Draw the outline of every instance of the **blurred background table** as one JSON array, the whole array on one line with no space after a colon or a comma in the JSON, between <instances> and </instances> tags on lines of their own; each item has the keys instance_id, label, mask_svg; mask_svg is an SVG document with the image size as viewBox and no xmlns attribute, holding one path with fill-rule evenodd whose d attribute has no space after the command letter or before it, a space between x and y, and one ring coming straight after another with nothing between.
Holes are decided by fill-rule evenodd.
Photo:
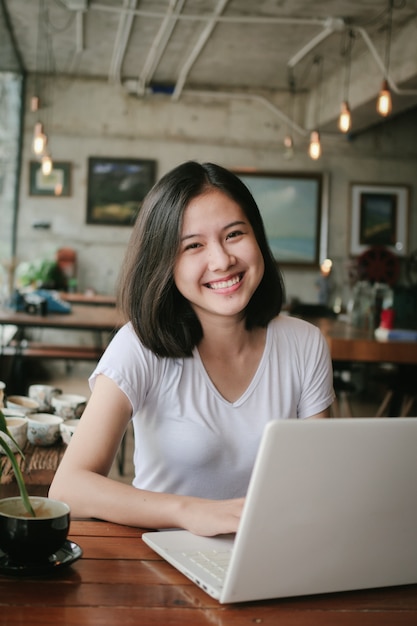
<instances>
[{"instance_id":1,"label":"blurred background table","mask_svg":"<svg viewBox=\"0 0 417 626\"><path fill-rule=\"evenodd\" d=\"M379 381L380 385L384 390L374 415L375 417L388 416L411 416L417 401L417 388L415 382L417 374L417 341L381 341L376 339L372 330L356 328L344 321L328 318L310 320L319 327L327 340L333 364L336 396L335 409L336 416L352 417L352 411L349 396L355 392L355 385L350 382L349 375L360 366L367 387L366 391L368 395L372 393L372 383ZM347 375L347 381L343 377Z\"/></svg>"},{"instance_id":2,"label":"blurred background table","mask_svg":"<svg viewBox=\"0 0 417 626\"><path fill-rule=\"evenodd\" d=\"M30 314L22 311L16 311L12 309L4 309L0 310L0 325L14 325L20 328L56 328L64 330L85 330L103 332L112 332L120 326L121 318L119 313L115 306L103 304L98 310L96 304L76 304L72 305L70 313L49 313L45 315Z\"/></svg>"},{"instance_id":3,"label":"blurred background table","mask_svg":"<svg viewBox=\"0 0 417 626\"><path fill-rule=\"evenodd\" d=\"M375 339L373 331L354 327L346 322L335 319L322 318L312 321L320 328L327 340L333 361L378 362L417 364L417 341L380 341Z\"/></svg>"},{"instance_id":4,"label":"blurred background table","mask_svg":"<svg viewBox=\"0 0 417 626\"><path fill-rule=\"evenodd\" d=\"M72 304L85 304L99 306L116 306L116 300L115 296L111 295L91 293L81 293L77 292L73 293L67 292L61 292L60 295L61 299Z\"/></svg>"},{"instance_id":5,"label":"blurred background table","mask_svg":"<svg viewBox=\"0 0 417 626\"><path fill-rule=\"evenodd\" d=\"M98 361L112 336L122 324L122 319L120 313L114 305L80 304L73 304L69 313L49 313L45 315L31 314L10 309L4 309L0 311L0 358L2 362L7 357L11 362L7 364L7 374L3 371L6 367L3 362L0 378L7 380L9 392L26 394L24 374L22 366L25 359L62 359L68 362L76 360L87 360ZM6 335L11 327L15 327L15 336L10 340ZM67 331L74 332L78 331L79 335L74 335L71 342ZM41 332L52 330L60 332L55 334ZM40 339L35 338L35 331L40 335Z\"/></svg>"}]
</instances>

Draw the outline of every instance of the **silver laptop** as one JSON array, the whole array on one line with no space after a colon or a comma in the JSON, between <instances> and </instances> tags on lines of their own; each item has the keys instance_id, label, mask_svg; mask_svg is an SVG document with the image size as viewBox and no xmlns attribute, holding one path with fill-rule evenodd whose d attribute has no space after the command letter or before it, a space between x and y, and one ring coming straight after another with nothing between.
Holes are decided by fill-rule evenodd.
<instances>
[{"instance_id":1,"label":"silver laptop","mask_svg":"<svg viewBox=\"0 0 417 626\"><path fill-rule=\"evenodd\" d=\"M250 483L238 532L235 536L200 537L184 530L174 530L143 533L143 539L151 548L221 603L226 603L417 583L417 418L356 418L320 420L279 420L268 423L262 438ZM215 556L220 560L218 565L212 565Z\"/></svg>"}]
</instances>

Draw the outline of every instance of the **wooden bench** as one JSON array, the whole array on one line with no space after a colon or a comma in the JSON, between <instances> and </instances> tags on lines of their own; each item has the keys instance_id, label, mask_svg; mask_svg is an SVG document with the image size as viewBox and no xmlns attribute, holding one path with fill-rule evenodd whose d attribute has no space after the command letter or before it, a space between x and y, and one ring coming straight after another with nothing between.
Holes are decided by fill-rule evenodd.
<instances>
[{"instance_id":1,"label":"wooden bench","mask_svg":"<svg viewBox=\"0 0 417 626\"><path fill-rule=\"evenodd\" d=\"M12 342L8 345L1 348L0 353L2 359L6 357L9 361L2 366L2 373L0 377L7 382L8 387L13 388L14 393L25 394L30 377L27 372L31 369L29 364L32 363L37 367L37 363L43 360L62 360L65 364L67 372L69 372L75 361L92 361L96 364L104 352L105 347L90 345L60 345L47 343L29 342L26 339L19 342Z\"/></svg>"},{"instance_id":2,"label":"wooden bench","mask_svg":"<svg viewBox=\"0 0 417 626\"><path fill-rule=\"evenodd\" d=\"M1 350L1 353L6 356L21 358L56 359L73 360L90 360L97 361L103 355L104 348L94 346L60 345L36 342L28 342L24 340L20 343L12 342Z\"/></svg>"}]
</instances>

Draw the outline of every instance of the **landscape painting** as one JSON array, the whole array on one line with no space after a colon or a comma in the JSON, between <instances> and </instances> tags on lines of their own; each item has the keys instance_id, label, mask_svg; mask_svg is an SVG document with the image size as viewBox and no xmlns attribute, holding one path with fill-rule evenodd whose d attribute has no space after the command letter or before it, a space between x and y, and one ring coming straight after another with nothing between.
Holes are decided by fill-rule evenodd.
<instances>
[{"instance_id":1,"label":"landscape painting","mask_svg":"<svg viewBox=\"0 0 417 626\"><path fill-rule=\"evenodd\" d=\"M320 174L249 172L236 170L234 171L250 190L258 205L263 219L269 244L275 259L282 265L318 265L321 217L321 206L322 178Z\"/></svg>"}]
</instances>

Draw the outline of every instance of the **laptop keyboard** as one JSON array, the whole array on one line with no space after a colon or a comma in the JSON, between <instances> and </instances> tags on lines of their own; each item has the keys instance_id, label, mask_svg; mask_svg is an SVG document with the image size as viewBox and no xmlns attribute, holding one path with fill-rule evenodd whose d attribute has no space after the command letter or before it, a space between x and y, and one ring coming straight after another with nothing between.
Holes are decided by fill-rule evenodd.
<instances>
[{"instance_id":1,"label":"laptop keyboard","mask_svg":"<svg viewBox=\"0 0 417 626\"><path fill-rule=\"evenodd\" d=\"M229 564L231 555L230 551L222 551L211 550L207 551L200 551L189 553L182 553L186 556L194 563L213 576L221 583L224 579L225 574Z\"/></svg>"}]
</instances>

